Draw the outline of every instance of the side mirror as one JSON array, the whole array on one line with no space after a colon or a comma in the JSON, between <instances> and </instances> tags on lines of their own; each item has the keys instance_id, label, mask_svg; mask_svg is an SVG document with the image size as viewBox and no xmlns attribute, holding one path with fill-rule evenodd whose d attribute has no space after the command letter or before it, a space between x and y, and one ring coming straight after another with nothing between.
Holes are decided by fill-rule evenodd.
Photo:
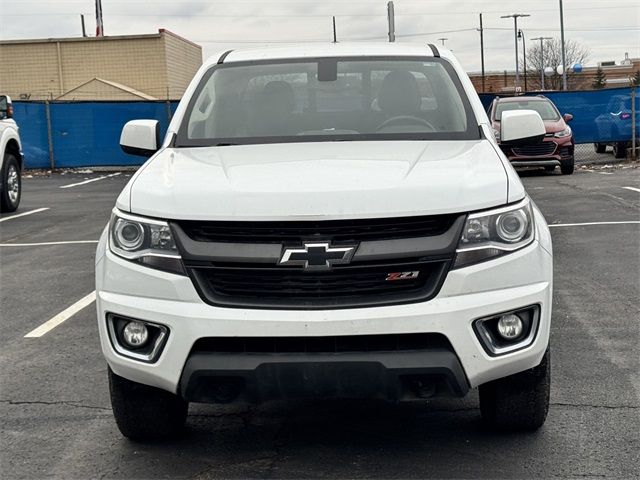
<instances>
[{"instance_id":1,"label":"side mirror","mask_svg":"<svg viewBox=\"0 0 640 480\"><path fill-rule=\"evenodd\" d=\"M573 120L573 115L568 113L567 113L563 115L564 122L565 121L567 123Z\"/></svg>"},{"instance_id":2,"label":"side mirror","mask_svg":"<svg viewBox=\"0 0 640 480\"><path fill-rule=\"evenodd\" d=\"M13 118L13 108L11 100L8 96L0 95L0 120L11 118Z\"/></svg>"},{"instance_id":3,"label":"side mirror","mask_svg":"<svg viewBox=\"0 0 640 480\"><path fill-rule=\"evenodd\" d=\"M546 133L546 129L543 121L541 117L536 111L530 110L514 110L512 111L506 111L502 113L501 122L501 135L500 139L501 143L515 146L525 144L538 143L542 141Z\"/></svg>"},{"instance_id":4,"label":"side mirror","mask_svg":"<svg viewBox=\"0 0 640 480\"><path fill-rule=\"evenodd\" d=\"M156 120L133 120L125 124L122 131L120 139L120 144L123 151L129 154L146 157L150 157L159 150L160 143L160 135L159 122Z\"/></svg>"}]
</instances>

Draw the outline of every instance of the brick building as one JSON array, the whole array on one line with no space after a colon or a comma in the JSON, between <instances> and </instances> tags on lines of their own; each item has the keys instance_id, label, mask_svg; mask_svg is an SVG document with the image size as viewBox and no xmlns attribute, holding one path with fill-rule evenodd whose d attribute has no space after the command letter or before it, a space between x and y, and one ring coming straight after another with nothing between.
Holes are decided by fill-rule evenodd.
<instances>
[{"instance_id":1,"label":"brick building","mask_svg":"<svg viewBox=\"0 0 640 480\"><path fill-rule=\"evenodd\" d=\"M630 85L630 79L640 68L640 58L626 58L621 62L602 62L601 67L606 77L606 88L626 87ZM478 72L468 73L478 93L514 93L515 83L515 71L505 71L499 72L493 71L485 73L485 88L483 92L482 85L482 75ZM570 73L568 77L568 89L573 90L591 90L598 66L585 67L581 73L577 74ZM539 91L541 84L540 71L527 71L528 91ZM524 73L520 71L520 85L524 90ZM553 88L553 82L547 82L546 89ZM555 84L560 86L560 78L556 75Z\"/></svg>"},{"instance_id":2,"label":"brick building","mask_svg":"<svg viewBox=\"0 0 640 480\"><path fill-rule=\"evenodd\" d=\"M37 100L50 99L73 100L134 100L179 99L202 62L202 50L200 46L162 28L157 34L120 36L63 38L24 40L4 40L0 41L0 76L0 91L18 100Z\"/></svg>"}]
</instances>

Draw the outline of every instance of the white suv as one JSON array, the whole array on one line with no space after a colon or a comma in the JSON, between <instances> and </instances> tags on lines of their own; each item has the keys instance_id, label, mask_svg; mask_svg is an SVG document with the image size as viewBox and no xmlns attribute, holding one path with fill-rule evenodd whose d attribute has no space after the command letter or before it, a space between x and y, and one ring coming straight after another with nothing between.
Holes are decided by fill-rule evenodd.
<instances>
[{"instance_id":1,"label":"white suv","mask_svg":"<svg viewBox=\"0 0 640 480\"><path fill-rule=\"evenodd\" d=\"M19 130L13 118L13 109L11 100L8 96L0 95L0 212L13 212L18 208L21 196L21 188L22 152Z\"/></svg>"},{"instance_id":2,"label":"white suv","mask_svg":"<svg viewBox=\"0 0 640 480\"><path fill-rule=\"evenodd\" d=\"M173 435L183 427L189 402L263 401L275 398L308 397L382 398L394 401L463 395L479 386L482 417L494 428L535 429L544 424L549 402L549 334L552 298L552 250L548 227L497 144L488 119L468 77L450 52L433 47L402 44L331 45L226 52L208 61L197 74L179 106L161 145L156 121L132 121L125 126L120 140L125 151L150 156L122 192L98 246L96 261L97 315L102 348L108 363L112 405L117 424L124 436L140 439ZM501 144L543 140L546 128L534 111L513 111L502 115Z\"/></svg>"}]
</instances>

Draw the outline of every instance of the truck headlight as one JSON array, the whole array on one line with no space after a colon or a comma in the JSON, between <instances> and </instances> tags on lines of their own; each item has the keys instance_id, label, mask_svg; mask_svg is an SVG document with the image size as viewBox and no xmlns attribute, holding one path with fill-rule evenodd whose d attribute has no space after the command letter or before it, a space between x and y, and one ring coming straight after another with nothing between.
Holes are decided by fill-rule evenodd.
<instances>
[{"instance_id":1,"label":"truck headlight","mask_svg":"<svg viewBox=\"0 0 640 480\"><path fill-rule=\"evenodd\" d=\"M111 252L123 258L155 268L179 274L185 274L183 263L173 238L169 225L165 222L123 213L114 209L111 218L109 228L109 248Z\"/></svg>"},{"instance_id":2,"label":"truck headlight","mask_svg":"<svg viewBox=\"0 0 640 480\"><path fill-rule=\"evenodd\" d=\"M572 132L571 128L567 126L565 129L559 132L554 133L554 137L559 138L564 138L569 136L573 133Z\"/></svg>"},{"instance_id":3,"label":"truck headlight","mask_svg":"<svg viewBox=\"0 0 640 480\"><path fill-rule=\"evenodd\" d=\"M494 210L470 214L467 218L458 246L454 268L458 268L498 257L520 249L532 243L534 239L534 224L530 200L528 198L515 205Z\"/></svg>"}]
</instances>

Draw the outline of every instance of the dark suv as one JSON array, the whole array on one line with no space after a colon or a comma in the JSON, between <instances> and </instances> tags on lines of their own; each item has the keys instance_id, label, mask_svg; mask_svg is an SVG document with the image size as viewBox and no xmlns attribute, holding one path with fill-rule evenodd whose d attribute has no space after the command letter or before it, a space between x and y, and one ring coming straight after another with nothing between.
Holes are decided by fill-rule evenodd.
<instances>
[{"instance_id":1,"label":"dark suv","mask_svg":"<svg viewBox=\"0 0 640 480\"><path fill-rule=\"evenodd\" d=\"M547 98L543 96L522 96L518 97L496 98L492 103L488 111L496 137L499 138L502 113L506 111L519 110L533 110L539 113L545 123L546 133L543 143L533 143L528 145L506 146L501 145L502 150L509 159L514 167L544 167L545 171L552 172L559 165L563 174L571 174L574 170L574 149L575 145L571 129L567 124L574 118L571 114L561 115L555 105Z\"/></svg>"}]
</instances>

